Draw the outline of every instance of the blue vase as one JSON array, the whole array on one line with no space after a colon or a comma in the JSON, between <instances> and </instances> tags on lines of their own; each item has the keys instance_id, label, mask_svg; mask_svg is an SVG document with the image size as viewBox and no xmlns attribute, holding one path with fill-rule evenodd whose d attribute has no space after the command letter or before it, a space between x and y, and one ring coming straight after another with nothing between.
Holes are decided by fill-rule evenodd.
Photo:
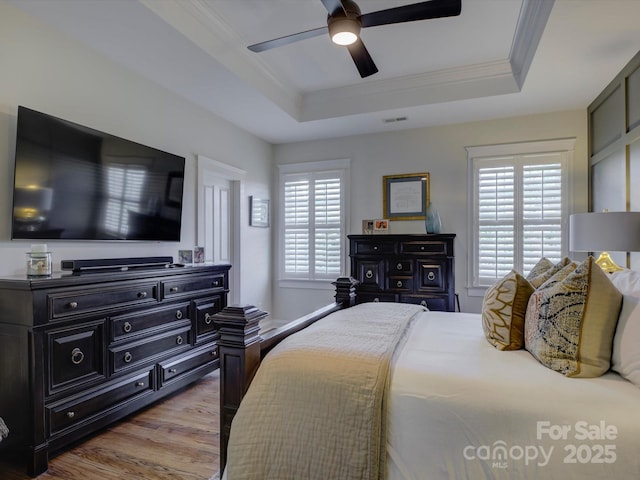
<instances>
[{"instance_id":1,"label":"blue vase","mask_svg":"<svg viewBox=\"0 0 640 480\"><path fill-rule=\"evenodd\" d=\"M430 203L426 213L425 220L426 233L430 234L437 234L441 232L441 219L438 211Z\"/></svg>"}]
</instances>

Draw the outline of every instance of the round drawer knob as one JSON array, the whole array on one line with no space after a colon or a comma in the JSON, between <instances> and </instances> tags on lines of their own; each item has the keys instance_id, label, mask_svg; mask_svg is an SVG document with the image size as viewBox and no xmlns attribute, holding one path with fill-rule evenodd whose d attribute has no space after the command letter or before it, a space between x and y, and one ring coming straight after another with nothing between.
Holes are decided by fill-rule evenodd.
<instances>
[{"instance_id":1,"label":"round drawer knob","mask_svg":"<svg viewBox=\"0 0 640 480\"><path fill-rule=\"evenodd\" d=\"M374 247L373 245L373 250L376 251L378 250L378 246L376 244Z\"/></svg>"},{"instance_id":2,"label":"round drawer knob","mask_svg":"<svg viewBox=\"0 0 640 480\"><path fill-rule=\"evenodd\" d=\"M129 322L125 322L123 326L123 330L126 334L127 333L131 332L132 328L132 326Z\"/></svg>"},{"instance_id":3,"label":"round drawer knob","mask_svg":"<svg viewBox=\"0 0 640 480\"><path fill-rule=\"evenodd\" d=\"M147 297L147 292L145 291L143 291L138 293L138 298L141 298L142 299Z\"/></svg>"},{"instance_id":4,"label":"round drawer knob","mask_svg":"<svg viewBox=\"0 0 640 480\"><path fill-rule=\"evenodd\" d=\"M206 313L204 317L204 322L206 325L210 325L211 324L213 320L211 315L208 313Z\"/></svg>"},{"instance_id":5,"label":"round drawer knob","mask_svg":"<svg viewBox=\"0 0 640 480\"><path fill-rule=\"evenodd\" d=\"M423 247L422 245L420 248L421 251L424 251L425 249L424 245Z\"/></svg>"},{"instance_id":6,"label":"round drawer knob","mask_svg":"<svg viewBox=\"0 0 640 480\"><path fill-rule=\"evenodd\" d=\"M373 276L373 271L371 270L367 270L365 274L365 276L367 279L371 279Z\"/></svg>"},{"instance_id":7,"label":"round drawer knob","mask_svg":"<svg viewBox=\"0 0 640 480\"><path fill-rule=\"evenodd\" d=\"M183 318L183 312L181 310L177 310L175 314L175 317L179 320Z\"/></svg>"},{"instance_id":8,"label":"round drawer knob","mask_svg":"<svg viewBox=\"0 0 640 480\"><path fill-rule=\"evenodd\" d=\"M68 411L66 414L66 416L70 419L74 418L75 416L75 412L73 411Z\"/></svg>"},{"instance_id":9,"label":"round drawer knob","mask_svg":"<svg viewBox=\"0 0 640 480\"><path fill-rule=\"evenodd\" d=\"M182 345L184 340L183 339L181 336L178 336L176 339L177 346L178 345Z\"/></svg>"},{"instance_id":10,"label":"round drawer knob","mask_svg":"<svg viewBox=\"0 0 640 480\"><path fill-rule=\"evenodd\" d=\"M403 282L399 280L398 282L397 280L397 287L400 288L403 286Z\"/></svg>"},{"instance_id":11,"label":"round drawer knob","mask_svg":"<svg viewBox=\"0 0 640 480\"><path fill-rule=\"evenodd\" d=\"M76 309L78 307L78 303L74 301L69 303L69 308L74 309Z\"/></svg>"},{"instance_id":12,"label":"round drawer knob","mask_svg":"<svg viewBox=\"0 0 640 480\"><path fill-rule=\"evenodd\" d=\"M74 348L71 353L71 360L74 365L79 365L84 359L84 353L78 348Z\"/></svg>"},{"instance_id":13,"label":"round drawer knob","mask_svg":"<svg viewBox=\"0 0 640 480\"><path fill-rule=\"evenodd\" d=\"M133 358L131 353L127 351L124 355L123 359L125 363L129 363L131 362Z\"/></svg>"},{"instance_id":14,"label":"round drawer knob","mask_svg":"<svg viewBox=\"0 0 640 480\"><path fill-rule=\"evenodd\" d=\"M433 272L429 272L427 276L427 278L431 281L433 281L436 277L435 273Z\"/></svg>"}]
</instances>

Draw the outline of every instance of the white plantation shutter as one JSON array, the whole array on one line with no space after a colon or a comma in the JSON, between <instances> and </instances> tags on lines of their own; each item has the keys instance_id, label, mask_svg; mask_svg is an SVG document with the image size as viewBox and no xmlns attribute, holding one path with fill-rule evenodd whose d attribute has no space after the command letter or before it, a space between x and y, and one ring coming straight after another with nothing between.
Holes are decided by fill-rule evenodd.
<instances>
[{"instance_id":1,"label":"white plantation shutter","mask_svg":"<svg viewBox=\"0 0 640 480\"><path fill-rule=\"evenodd\" d=\"M281 173L281 189L283 201L282 257L281 278L311 280L334 279L342 275L344 269L345 221L345 201L344 196L345 170L339 170L303 172L299 173Z\"/></svg>"},{"instance_id":2,"label":"white plantation shutter","mask_svg":"<svg viewBox=\"0 0 640 480\"><path fill-rule=\"evenodd\" d=\"M473 235L471 287L488 286L514 269L526 275L542 256L558 262L566 253L566 245L568 210L566 180L569 151L547 151L532 154L530 150L521 154L492 157L470 155L473 177ZM547 144L555 142L544 142L545 150L549 149ZM529 148L534 148L536 144L525 144ZM470 154L478 147L469 147ZM503 151L506 146L495 146Z\"/></svg>"}]
</instances>

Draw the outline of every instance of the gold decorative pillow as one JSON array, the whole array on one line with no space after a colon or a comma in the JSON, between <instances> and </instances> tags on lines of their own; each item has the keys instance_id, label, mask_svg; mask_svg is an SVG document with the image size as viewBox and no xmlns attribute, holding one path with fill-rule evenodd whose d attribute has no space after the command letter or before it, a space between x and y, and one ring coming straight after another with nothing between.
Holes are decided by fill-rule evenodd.
<instances>
[{"instance_id":1,"label":"gold decorative pillow","mask_svg":"<svg viewBox=\"0 0 640 480\"><path fill-rule=\"evenodd\" d=\"M598 377L609 369L612 352L612 344L622 300L622 295L592 258L590 257L562 280L546 288L537 289L530 297L525 318L525 347L536 359L549 368L570 377Z\"/></svg>"},{"instance_id":2,"label":"gold decorative pillow","mask_svg":"<svg viewBox=\"0 0 640 480\"><path fill-rule=\"evenodd\" d=\"M500 350L514 350L521 349L524 345L524 321L528 300L534 289L526 279L516 271L512 271L488 289L483 299L482 314L482 323L485 336L489 343Z\"/></svg>"},{"instance_id":3,"label":"gold decorative pillow","mask_svg":"<svg viewBox=\"0 0 640 480\"><path fill-rule=\"evenodd\" d=\"M571 263L571 260L566 257L556 264L553 265L549 268L534 276L531 275L534 271L536 267L535 266L527 277L527 279L535 289L539 287L548 280L565 267ZM540 261L547 259L544 258Z\"/></svg>"}]
</instances>

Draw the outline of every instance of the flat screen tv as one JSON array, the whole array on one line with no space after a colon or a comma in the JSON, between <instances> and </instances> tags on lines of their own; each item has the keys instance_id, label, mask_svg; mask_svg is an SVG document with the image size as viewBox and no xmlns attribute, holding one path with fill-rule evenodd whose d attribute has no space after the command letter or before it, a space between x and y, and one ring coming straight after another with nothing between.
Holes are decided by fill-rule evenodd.
<instances>
[{"instance_id":1,"label":"flat screen tv","mask_svg":"<svg viewBox=\"0 0 640 480\"><path fill-rule=\"evenodd\" d=\"M20 106L18 110L12 217L12 239L180 241L182 200L185 158Z\"/></svg>"}]
</instances>

